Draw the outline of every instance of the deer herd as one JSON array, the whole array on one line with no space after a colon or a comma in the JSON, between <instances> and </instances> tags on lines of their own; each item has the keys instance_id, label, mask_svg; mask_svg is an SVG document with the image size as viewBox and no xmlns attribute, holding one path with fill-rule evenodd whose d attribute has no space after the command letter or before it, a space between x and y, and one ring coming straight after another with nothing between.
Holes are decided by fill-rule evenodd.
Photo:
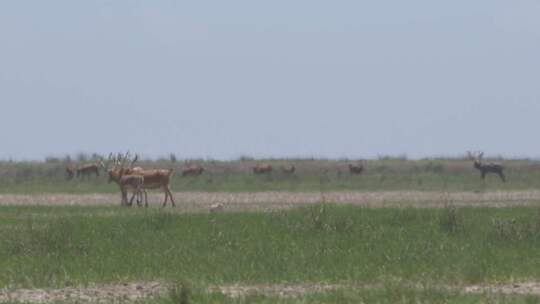
<instances>
[{"instance_id":1,"label":"deer herd","mask_svg":"<svg viewBox=\"0 0 540 304\"><path fill-rule=\"evenodd\" d=\"M138 154L131 158L129 151L124 154L119 153L116 155L110 153L106 163L101 158L94 163L84 164L79 166L69 165L66 168L66 175L67 179L80 178L90 178L91 176L100 177L100 167L105 171L108 177L108 183L114 182L119 186L121 197L121 205L126 206L132 206L133 200L136 199L137 205L142 206L143 197L145 206L148 207L147 189L161 189L165 195L162 206L165 207L169 199L173 208L175 205L174 199L170 187L170 182L174 171L172 168L166 169L143 169L142 167L134 166L138 159ZM482 179L489 173L497 174L503 182L507 182L504 173L504 167L498 163L483 163L482 160L484 153L480 151L474 152L468 151L467 156L473 163L473 168L479 171ZM183 177L194 176L199 176L205 171L203 167L199 165L188 165L182 169L181 174ZM273 170L272 164L264 163L260 163L251 168L255 175L271 174ZM365 168L363 164L348 164L348 170L351 175L361 175ZM292 175L296 173L296 168L294 164L290 164L279 167L280 171L283 175ZM128 192L131 192L131 196L128 200Z\"/></svg>"}]
</instances>

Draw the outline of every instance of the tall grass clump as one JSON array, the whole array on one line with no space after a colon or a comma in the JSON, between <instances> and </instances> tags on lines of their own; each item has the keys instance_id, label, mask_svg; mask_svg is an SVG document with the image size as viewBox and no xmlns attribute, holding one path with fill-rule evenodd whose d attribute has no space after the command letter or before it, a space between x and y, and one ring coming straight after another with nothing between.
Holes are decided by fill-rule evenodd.
<instances>
[{"instance_id":1,"label":"tall grass clump","mask_svg":"<svg viewBox=\"0 0 540 304\"><path fill-rule=\"evenodd\" d=\"M439 216L439 224L441 231L448 233L453 233L457 232L460 225L460 216L458 210L455 206L450 204L446 204L441 210Z\"/></svg>"},{"instance_id":2,"label":"tall grass clump","mask_svg":"<svg viewBox=\"0 0 540 304\"><path fill-rule=\"evenodd\" d=\"M528 241L533 242L540 241L540 207L534 214L534 218L520 217L493 217L491 220L491 234L494 239L506 242L515 242Z\"/></svg>"},{"instance_id":3,"label":"tall grass clump","mask_svg":"<svg viewBox=\"0 0 540 304\"><path fill-rule=\"evenodd\" d=\"M191 301L192 293L191 288L185 283L179 283L181 284L176 284L172 287L169 290L169 298L172 303L177 304L188 304L192 303Z\"/></svg>"}]
</instances>

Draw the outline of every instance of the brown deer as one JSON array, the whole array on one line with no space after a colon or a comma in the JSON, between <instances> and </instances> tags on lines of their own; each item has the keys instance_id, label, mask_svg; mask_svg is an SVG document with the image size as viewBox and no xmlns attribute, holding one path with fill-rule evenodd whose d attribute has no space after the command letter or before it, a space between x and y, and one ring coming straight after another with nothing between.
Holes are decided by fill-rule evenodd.
<instances>
[{"instance_id":1,"label":"brown deer","mask_svg":"<svg viewBox=\"0 0 540 304\"><path fill-rule=\"evenodd\" d=\"M76 173L76 168L75 166L70 164L71 165L66 166L65 175L66 173L66 179L70 180L74 178Z\"/></svg>"},{"instance_id":2,"label":"brown deer","mask_svg":"<svg viewBox=\"0 0 540 304\"><path fill-rule=\"evenodd\" d=\"M170 188L170 182L173 172L173 168L168 169L160 169L144 170L141 172L135 173L144 176L144 189L162 189L165 193L165 198L162 206L165 207L167 203L167 199L170 198L172 207L175 207L175 203Z\"/></svg>"},{"instance_id":3,"label":"brown deer","mask_svg":"<svg viewBox=\"0 0 540 304\"><path fill-rule=\"evenodd\" d=\"M483 152L472 153L468 150L468 156L473 162L473 167L478 170L480 171L482 180L486 178L484 177L489 173L493 173L498 174L502 181L505 182L507 181L503 172L504 168L501 164L495 163L482 163L482 158L484 154Z\"/></svg>"},{"instance_id":4,"label":"brown deer","mask_svg":"<svg viewBox=\"0 0 540 304\"><path fill-rule=\"evenodd\" d=\"M120 170L124 169L123 174L132 175L138 175L144 177L144 189L163 189L165 193L165 198L162 206L165 207L169 197L174 208L175 204L170 187L170 180L174 169L143 169L139 167L132 167L139 157L137 156L132 160L128 169L123 167L129 155L128 151L121 162L117 159L115 162L115 167L107 170L109 177L109 182L115 181L114 182L120 185Z\"/></svg>"},{"instance_id":5,"label":"brown deer","mask_svg":"<svg viewBox=\"0 0 540 304\"><path fill-rule=\"evenodd\" d=\"M349 164L349 170L350 174L358 175L362 173L364 170L364 166L362 164L352 165L354 164Z\"/></svg>"},{"instance_id":6,"label":"brown deer","mask_svg":"<svg viewBox=\"0 0 540 304\"><path fill-rule=\"evenodd\" d=\"M97 177L95 178L99 177L99 169L101 165L99 161L97 163L82 165L76 168L76 174L77 178L81 177L81 178L85 177L89 177L94 174Z\"/></svg>"},{"instance_id":7,"label":"brown deer","mask_svg":"<svg viewBox=\"0 0 540 304\"><path fill-rule=\"evenodd\" d=\"M144 178L142 175L130 174L125 174L124 175L125 171L122 167L119 171L119 176L118 183L120 187L122 198L122 205L132 206L133 200L136 195L137 197L137 204L140 208L142 201L142 196L144 193L145 203L145 207L148 207L147 191L144 188ZM133 194L131 198L128 203L127 194L128 190L133 190Z\"/></svg>"},{"instance_id":8,"label":"brown deer","mask_svg":"<svg viewBox=\"0 0 540 304\"><path fill-rule=\"evenodd\" d=\"M130 185L136 185L135 177L128 182L126 181L122 182L122 177L126 180L129 179L125 176L131 176L134 172L138 170L143 170L139 167L132 168L133 163L138 159L137 155L131 163L129 168L124 168L125 159L121 164L122 155L114 156L111 152L105 165L101 160L100 164L108 175L108 183L114 182L118 184L120 188L121 192L121 205L129 205L127 199L127 191L132 189L133 193L130 203L132 201L134 196L140 192L140 186L134 187ZM113 165L114 166L110 167L109 166L112 161ZM124 158L127 159L129 151ZM138 205L139 203L139 194L138 196Z\"/></svg>"},{"instance_id":9,"label":"brown deer","mask_svg":"<svg viewBox=\"0 0 540 304\"><path fill-rule=\"evenodd\" d=\"M112 182L116 178L118 178L118 174L120 169L124 169L123 173L127 175L137 174L145 170L141 167L137 167L139 166L134 167L133 165L138 159L138 155L135 155L134 159L130 161L130 165L126 168L124 166L125 162L129 157L129 150L123 157L119 152L118 156L112 157L112 152L109 157L109 162L112 161L114 162L114 166L110 169L101 162L102 165L109 176L108 183ZM113 171L112 178L110 172Z\"/></svg>"},{"instance_id":10,"label":"brown deer","mask_svg":"<svg viewBox=\"0 0 540 304\"><path fill-rule=\"evenodd\" d=\"M201 175L204 171L204 169L202 166L198 165L191 165L182 169L182 176L197 176Z\"/></svg>"},{"instance_id":11,"label":"brown deer","mask_svg":"<svg viewBox=\"0 0 540 304\"><path fill-rule=\"evenodd\" d=\"M296 169L294 164L292 165L281 166L281 172L286 175L291 175L295 173Z\"/></svg>"},{"instance_id":12,"label":"brown deer","mask_svg":"<svg viewBox=\"0 0 540 304\"><path fill-rule=\"evenodd\" d=\"M258 164L252 168L254 174L268 174L272 172L272 166L269 164Z\"/></svg>"}]
</instances>

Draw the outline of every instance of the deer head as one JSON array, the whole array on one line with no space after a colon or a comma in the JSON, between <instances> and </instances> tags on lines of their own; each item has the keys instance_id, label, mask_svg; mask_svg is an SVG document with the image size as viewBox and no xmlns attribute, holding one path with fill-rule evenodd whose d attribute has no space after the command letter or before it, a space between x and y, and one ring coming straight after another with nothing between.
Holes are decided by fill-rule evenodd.
<instances>
[{"instance_id":1,"label":"deer head","mask_svg":"<svg viewBox=\"0 0 540 304\"><path fill-rule=\"evenodd\" d=\"M120 153L116 154L110 153L106 165L102 161L101 164L102 166L107 173L109 177L108 182L117 181L126 170L131 168L138 159L138 154L131 160L130 159L129 167L126 168L125 165L130 157L130 152L128 151L123 155ZM113 164L111 167L111 163Z\"/></svg>"},{"instance_id":2,"label":"deer head","mask_svg":"<svg viewBox=\"0 0 540 304\"><path fill-rule=\"evenodd\" d=\"M484 153L485 152L479 151L474 152L468 151L467 150L468 158L473 161L475 169L481 167L482 163L482 160Z\"/></svg>"}]
</instances>

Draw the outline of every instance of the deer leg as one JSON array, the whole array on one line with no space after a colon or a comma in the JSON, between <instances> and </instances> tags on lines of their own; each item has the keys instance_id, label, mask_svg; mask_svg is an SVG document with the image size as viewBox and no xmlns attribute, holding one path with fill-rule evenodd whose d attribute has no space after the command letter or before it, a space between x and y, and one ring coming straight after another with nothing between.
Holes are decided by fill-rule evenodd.
<instances>
[{"instance_id":1,"label":"deer leg","mask_svg":"<svg viewBox=\"0 0 540 304\"><path fill-rule=\"evenodd\" d=\"M162 205L162 207L165 207L167 202L168 196L166 189L167 188L164 188L165 196L164 201Z\"/></svg>"},{"instance_id":2,"label":"deer leg","mask_svg":"<svg viewBox=\"0 0 540 304\"><path fill-rule=\"evenodd\" d=\"M138 207L142 207L142 201L143 197L142 190L139 190L137 197L137 203Z\"/></svg>"},{"instance_id":3,"label":"deer leg","mask_svg":"<svg viewBox=\"0 0 540 304\"><path fill-rule=\"evenodd\" d=\"M142 196L141 189L142 188L138 187L135 189L134 196L136 193L137 202L137 206L140 207L141 207L142 201Z\"/></svg>"},{"instance_id":4,"label":"deer leg","mask_svg":"<svg viewBox=\"0 0 540 304\"><path fill-rule=\"evenodd\" d=\"M148 208L148 203L147 192L144 188L143 190L145 199L145 208Z\"/></svg>"},{"instance_id":5,"label":"deer leg","mask_svg":"<svg viewBox=\"0 0 540 304\"><path fill-rule=\"evenodd\" d=\"M126 193L126 204L131 207L132 205L133 207L133 200L137 194L137 189L135 189L134 191L133 189L133 194L132 194L130 199L129 200L129 204L127 204L127 190ZM137 201L139 200L137 196Z\"/></svg>"},{"instance_id":6,"label":"deer leg","mask_svg":"<svg viewBox=\"0 0 540 304\"><path fill-rule=\"evenodd\" d=\"M486 171L482 171L481 174L481 178L484 179L485 179L485 177L487 172Z\"/></svg>"},{"instance_id":7,"label":"deer leg","mask_svg":"<svg viewBox=\"0 0 540 304\"><path fill-rule=\"evenodd\" d=\"M129 206L132 206L133 199L135 198L136 195L137 200L137 204L140 208L141 204L141 200L142 198L140 193L140 189L136 188L133 193L129 203Z\"/></svg>"},{"instance_id":8,"label":"deer leg","mask_svg":"<svg viewBox=\"0 0 540 304\"><path fill-rule=\"evenodd\" d=\"M172 206L175 207L175 203L173 199L172 194L168 186L164 186L165 198L164 202L162 206L163 207L165 207L168 199L170 196Z\"/></svg>"},{"instance_id":9,"label":"deer leg","mask_svg":"<svg viewBox=\"0 0 540 304\"><path fill-rule=\"evenodd\" d=\"M499 173L499 175L500 177L503 182L506 182L506 179L504 174L501 170Z\"/></svg>"},{"instance_id":10,"label":"deer leg","mask_svg":"<svg viewBox=\"0 0 540 304\"><path fill-rule=\"evenodd\" d=\"M169 196L173 207L175 207L175 203L173 198L172 193L168 185L166 188L166 191Z\"/></svg>"},{"instance_id":11,"label":"deer leg","mask_svg":"<svg viewBox=\"0 0 540 304\"><path fill-rule=\"evenodd\" d=\"M145 189L141 187L138 194L138 199L137 203L139 207L142 207L143 193L146 194L146 190Z\"/></svg>"},{"instance_id":12,"label":"deer leg","mask_svg":"<svg viewBox=\"0 0 540 304\"><path fill-rule=\"evenodd\" d=\"M133 199L134 199L137 194L138 196L138 192L139 191L135 190L132 195L129 202L128 206L132 206ZM137 197L137 201L138 203L138 199Z\"/></svg>"},{"instance_id":13,"label":"deer leg","mask_svg":"<svg viewBox=\"0 0 540 304\"><path fill-rule=\"evenodd\" d=\"M123 188L121 191L121 206L127 205L127 193Z\"/></svg>"}]
</instances>

